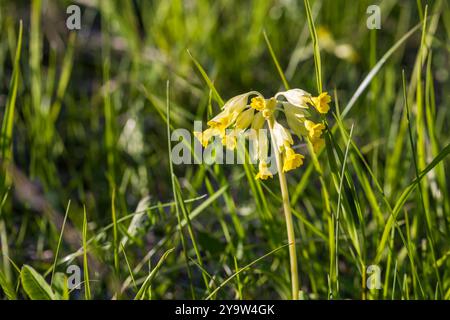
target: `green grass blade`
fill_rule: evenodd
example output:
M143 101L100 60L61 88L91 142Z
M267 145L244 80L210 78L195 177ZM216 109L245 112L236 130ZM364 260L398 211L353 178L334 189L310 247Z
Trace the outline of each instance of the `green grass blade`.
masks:
M146 278L144 282L141 286L139 290L134 299L135 300L141 300L145 299L145 295L151 285L153 280L162 266L165 260L166 260L170 253L174 251L174 248L167 250L162 256L155 267L152 270Z
M205 81L212 92L215 100L217 101L220 106L224 106L224 102L223 100L217 91L213 83L209 78L207 74L201 65L193 56L189 50L187 50L187 52Z
M280 77L286 90L288 90L291 88L290 87L282 69L275 54L269 39L266 33L266 31L263 31L263 35L273 61Z
M8 163L12 156L12 152L11 148L12 144L12 138L14 122L14 118L16 103L17 93L19 81L20 69L20 61L22 42L23 28L23 24L20 20L19 27L19 32L13 66L12 77L10 83L10 89L8 95L7 102L2 123L0 141L0 145L2 164L6 166ZM6 179L6 173L2 179Z
M375 263L377 263L380 261L388 239L390 231L393 226L398 214L404 205L412 191L416 188L419 181L430 171L450 154L450 144L443 148L440 152L428 165L425 169L420 172L419 177L415 179L405 188L395 204L392 214L390 215L386 224L380 241L378 245Z
M111 203L111 210L113 229L113 248L114 262L114 266L116 273L119 272L119 249L118 230L115 201L116 195L115 187L112 192Z
M64 232L65 225L68 217L70 206L71 201L69 200L68 204L67 205L65 214L64 218L59 237L58 242L55 253L54 261L53 263L51 277L50 286L53 287L53 283L57 262L62 241L62 237Z
M85 299L90 301L91 297L90 280L89 274L88 259L87 233L87 217L86 208L84 205L83 210L83 226L82 231L83 253L83 269L84 279Z
M385 53L371 70L360 84L341 114L341 118L343 118L347 115L364 91L386 62L401 45L418 30L419 30L423 23L419 23L410 30L401 38Z
M172 189L173 196L174 198L176 215L178 224L180 238L181 240L183 253L185 260L190 286L192 298L195 299L195 293L192 282L192 277L191 270L189 264L189 260L185 238L183 232L181 225L181 215L180 211L179 202L177 199L177 192L175 180L175 176L173 167L172 156L171 138L170 123L170 90L169 92L170 84L167 80L166 89L166 108L167 130L168 151L169 157L169 164Z
M319 94L322 93L322 79L321 60L320 51L317 34L310 5L309 0L304 0L304 3L306 10L308 25L312 41L313 47L313 53L315 66L315 70L317 90Z

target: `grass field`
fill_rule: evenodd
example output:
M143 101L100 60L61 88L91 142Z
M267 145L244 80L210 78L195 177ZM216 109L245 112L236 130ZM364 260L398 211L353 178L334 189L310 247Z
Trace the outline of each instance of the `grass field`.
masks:
M284 213L287 205L292 211L298 267L299 299L450 299L450 176L447 172L450 156L450 6L446 0L426 1L368 1L284 0L244 1L228 0L118 1L81 0L73 2L81 8L81 30L67 30L69 0L0 1L0 299L290 299L295 296L290 268L292 260ZM288 204L277 176L266 180L254 179L259 166L251 164L173 164L170 149L179 142L168 139L168 134L177 129L194 130L194 120L206 124L232 96L255 90L268 97L291 88L301 88L315 96L326 91L331 96L330 111L321 117L325 146L315 154L307 142L295 139L294 148L306 156L301 167L286 173ZM381 13L380 29L368 29L369 5L378 5Z

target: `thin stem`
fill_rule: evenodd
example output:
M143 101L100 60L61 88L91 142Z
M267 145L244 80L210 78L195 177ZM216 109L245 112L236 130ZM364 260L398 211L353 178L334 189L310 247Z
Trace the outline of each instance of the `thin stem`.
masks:
M283 207L285 216L289 247L290 265L291 275L292 297L293 300L298 300L299 288L298 271L296 249L295 237L294 228L290 204L288 189L287 184L286 177L282 169L282 164L280 154L276 145L274 137L273 130L274 119L272 117L267 120L269 128L276 161L277 168L282 196Z

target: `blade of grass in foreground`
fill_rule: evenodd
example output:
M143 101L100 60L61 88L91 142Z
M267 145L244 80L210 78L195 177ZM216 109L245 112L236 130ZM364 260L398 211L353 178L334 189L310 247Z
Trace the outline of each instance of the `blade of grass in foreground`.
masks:
M51 109L51 115L52 121L56 121L58 117L61 110L62 101L63 101L70 78L73 66L74 60L74 50L77 34L76 32L70 32L69 38L65 54L63 60L60 76L56 93L56 99L53 103Z
M111 25L110 20L107 16L102 15L101 25L102 31L102 46L101 50L102 56L102 73L104 88L102 93L103 97L105 127L104 138L107 157L107 173L111 191L115 186L116 181L115 172L115 165L116 161L115 156L115 151L116 145L115 141L114 122L115 118L113 106L111 100L111 91L110 70L111 66L109 29ZM105 11L108 5L107 2L102 2Z
M70 199L67 205L66 211L61 229L60 235L58 241L57 247L55 252L55 256L53 265L52 270L50 285L52 288L54 278L55 270L56 269L58 256L61 244L65 226L67 219L70 207L71 202Z
M426 116L427 120L428 136L430 140L432 155L439 153L438 129L436 127L436 107L434 83L433 75L431 67L432 65L432 55L430 51L427 61L425 92ZM450 212L450 202L444 199L449 199L448 191L449 189L447 185L445 169L444 164L442 163L436 167L436 179L442 194L441 201L439 201L439 208L435 211ZM448 236L450 228L450 220L444 218L445 232ZM436 201L439 197L435 197Z
M168 149L170 174L171 178L172 190L175 204L175 208L179 229L180 238L182 243L182 248L185 260L190 286L191 294L193 299L195 299L195 293L192 281L192 275L189 263L189 258L188 256L186 243L181 225L181 217L179 203L177 199L177 194L175 182L175 176L173 168L172 155L171 141L170 124L170 97L169 92L170 84L167 80L166 89L166 109L167 131Z
M121 243L120 242L121 249L123 253L124 257L128 270L129 274L133 284L134 287L137 291L137 287L131 266L130 266L129 262L125 249L124 245Z
M409 107L407 99L405 74L403 69L402 74L402 78L404 101L408 125L410 144L415 171L418 182L417 186L418 186L420 202L423 210L426 216L426 231L428 240L430 244L431 253L433 262L433 266L439 286L441 296L443 296L442 285L437 267L435 249L435 243L434 239L432 235L432 228L428 211L428 207L425 203L426 201L424 195L423 187L419 178L419 165L416 159L415 153L416 147L413 140L413 135L411 125ZM425 16L427 11L427 6L425 9ZM418 88L420 88L422 84L418 84ZM419 108L419 102L417 106ZM418 152L418 158L420 153ZM419 125L416 126L419 128Z
M141 300L145 299L146 293L150 287L152 282L156 275L158 271L161 267L163 263L167 258L168 256L175 248L170 248L172 249L167 250L162 256L155 267L154 267L145 280L135 297L134 300Z
M332 220L334 223L334 229L332 233L334 236L334 252L331 256L332 260L330 271L330 277L332 285L331 287L335 292L337 296L339 287L338 284L339 271L338 269L339 261L339 253L338 255L339 247L339 224L342 196L342 192L344 179L348 154L350 147L350 142L352 138L354 125L351 126L350 132L348 141L346 147L341 173L339 184L338 195L338 201L337 205L336 214L332 216ZM331 296L334 297L333 292L331 292Z
M418 30L419 30L423 23L420 23L415 26L409 31L392 46L380 59L367 75L358 87L348 103L341 114L341 118L344 118L349 112L356 102L356 101L361 95L382 67L393 53L411 36Z
M90 283L89 274L88 264L87 251L87 219L86 208L84 205L83 226L82 231L83 253L83 269L84 277L85 295L85 299L90 301L91 297Z
M118 235L118 229L116 211L115 203L116 193L115 188L113 188L111 200L111 210L113 229L113 245L114 263L114 267L117 274L119 271L119 259L118 254L119 256Z
M22 45L23 25L22 21L20 21L19 26L19 32L15 55L14 60L14 64L9 89L6 107L5 110L1 129L0 142L0 154L2 161L2 165L6 166L11 158L12 156L12 152L11 148L12 144L12 137L16 102L17 92L18 88L21 50ZM5 170L0 186L2 189L5 183L7 175Z
M219 104L221 106L225 105L223 100L217 91L213 83L209 78L207 74L201 65L193 56L189 50L187 50L188 53L190 57L201 74L203 78L212 92L215 99Z
M315 67L316 78L316 82L318 94L322 93L322 77L321 64L320 51L317 34L312 15L310 4L308 0L304 0L306 11L308 23L309 30L310 32L313 45L313 52Z
M420 172L419 177L415 179L405 188L400 196L397 200L392 213L389 217L384 229L381 239L378 245L376 258L375 259L375 265L380 261L389 236L390 231L393 226L398 214L408 198L411 193L415 188L420 180L430 171L443 160L446 156L450 154L450 144L443 148L440 152L428 165L425 169Z
M282 70L274 52L271 44L266 33L266 31L263 31L263 35L268 48L273 61L279 74L284 86L286 90L289 90L290 88L283 71Z

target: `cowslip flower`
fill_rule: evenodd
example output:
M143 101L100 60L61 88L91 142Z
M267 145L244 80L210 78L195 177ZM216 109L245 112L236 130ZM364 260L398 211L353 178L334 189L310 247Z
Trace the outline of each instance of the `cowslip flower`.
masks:
M194 132L194 136L200 141L203 147L207 147L208 144L210 139L214 136L219 134L220 133L217 129L211 128L209 128L202 132Z
M284 173L295 169L303 165L305 156L295 152L293 148L294 141L291 131L300 139L307 139L312 143L314 153L318 151L324 143L322 135L326 127L323 123L315 122L315 113L327 114L331 97L325 92L316 97L301 89L293 89L277 93L274 97L266 99L259 92L253 91L233 97L225 103L221 112L207 123L209 128L202 132L193 132L205 148L208 144L210 139L215 136L220 136L224 145L229 149L236 149L236 137L246 131L248 127L252 129L248 137L254 140L257 150L258 172L254 178L264 180L274 177L268 166L268 140L263 128L266 122L269 128L272 145L272 152L275 156L282 197L283 207L285 215L289 248L292 294L293 299L297 299L299 290L297 260L295 245L295 236L287 183ZM277 110L283 112L288 126L286 128L277 118Z
M300 154L296 154L292 148L288 147L287 146L286 151L285 158L283 166L283 172L286 172L297 168L301 166L303 163L304 156Z
M273 176L273 175L268 168L267 163L263 160L262 159L259 163L259 171L256 176L255 178L265 180L270 177L271 179Z
M324 140L321 136L324 129L325 131L325 125L321 123L315 123L309 120L305 120L305 127L308 131L308 135L313 147L314 152L317 152L324 144Z
M322 92L318 97L314 97L312 98L312 102L314 106L320 113L325 114L328 112L329 108L329 103L331 102L331 98L328 94L327 92Z
M308 130L309 136L311 138L317 138L321 136L322 132L325 128L325 126L321 123L314 123L314 122L309 120L305 120L304 124L306 129Z
M255 132L247 136L254 141L257 150L258 172L255 178L264 180L272 177L267 162L267 156L268 150L267 139L261 139L259 132L267 122L273 134L273 150L279 154L282 162L282 171L287 172L303 165L304 155L295 152L293 148L294 141L291 132L301 139L309 139L312 144L315 153L323 146L324 142L322 135L326 125L312 121L315 113L325 114L329 109L330 96L325 92L316 97L301 89L292 89L277 93L274 97L267 99L257 91L252 91L233 97L226 102L219 114L207 122L209 128L202 132L193 132L204 148L214 136L220 136L222 144L228 149L232 150L236 148L237 137L250 127ZM277 110L281 110L284 114L287 124L287 128L276 120L274 115Z

